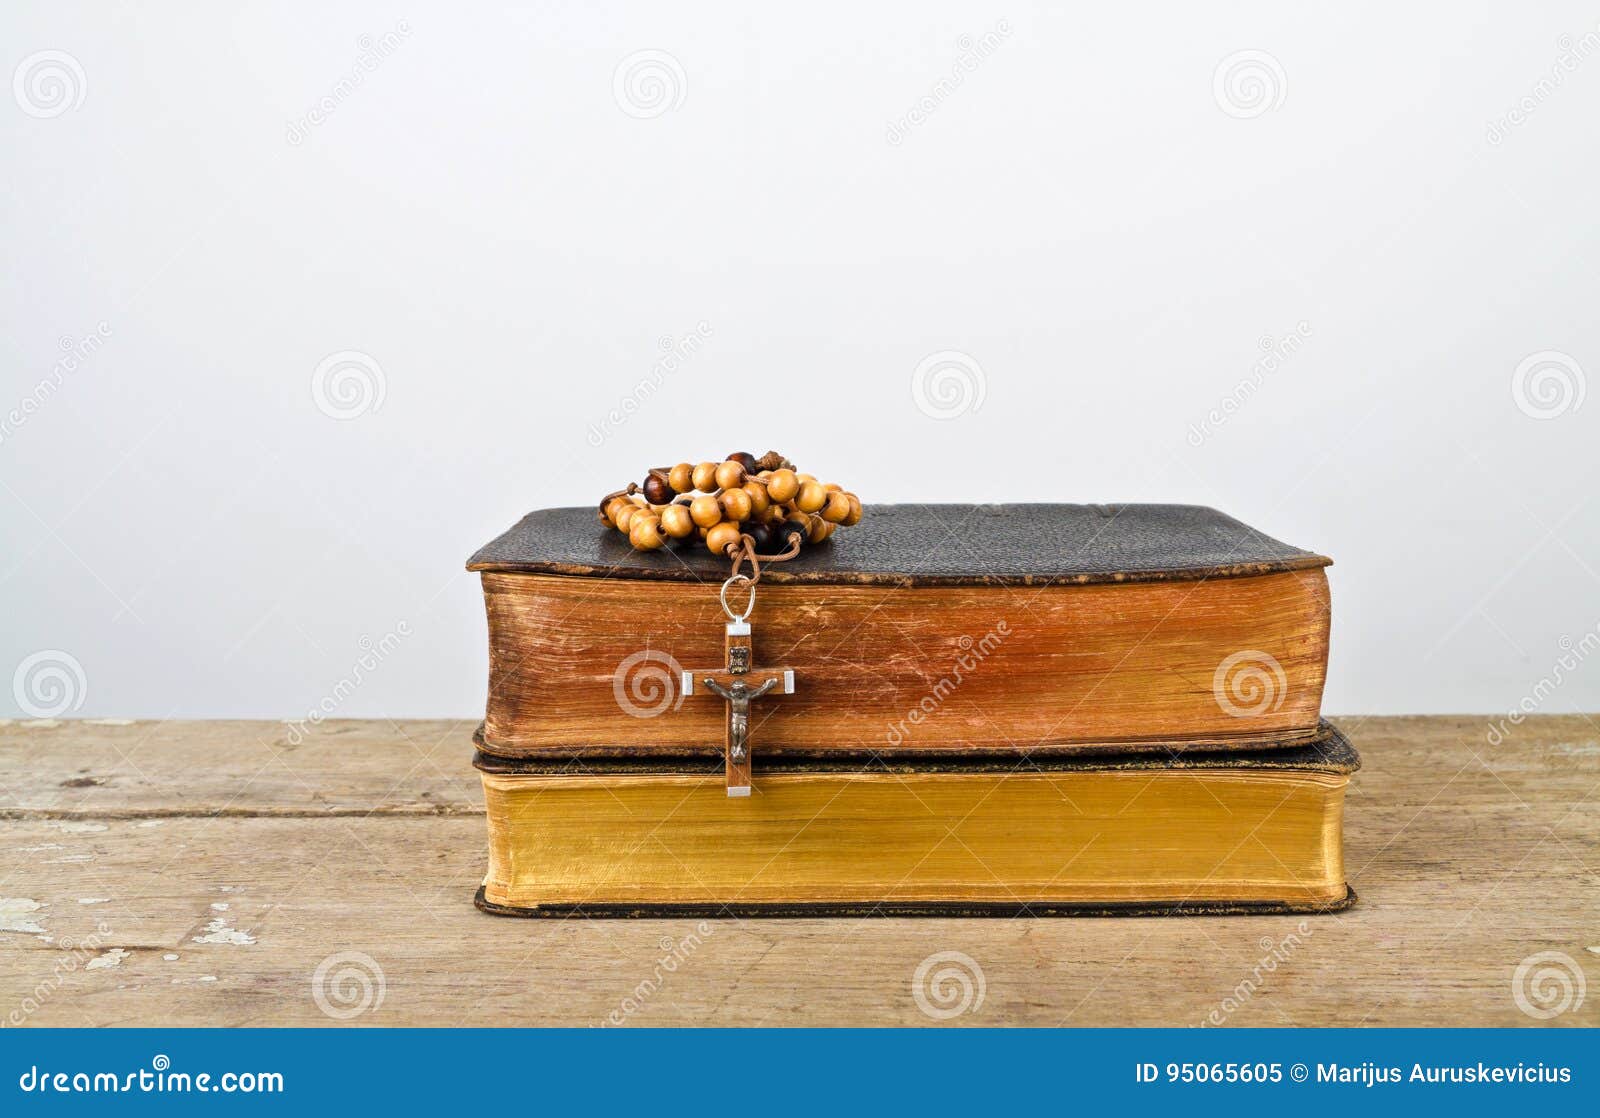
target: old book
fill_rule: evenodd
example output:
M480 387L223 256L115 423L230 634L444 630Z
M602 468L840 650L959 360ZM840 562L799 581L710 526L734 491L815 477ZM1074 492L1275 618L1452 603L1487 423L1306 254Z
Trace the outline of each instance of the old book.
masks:
M1327 726L1319 744L1274 751L1045 757L1003 763L978 755L899 765L843 766L832 762L758 763L753 797L733 800L724 795L722 769L712 764L507 762L480 754L489 826L489 869L477 903L489 911L530 915L651 915L700 912L740 915L1030 915L1327 911L1349 905L1340 841L1344 792L1358 758L1344 738Z
M965 753L1236 750L1316 741L1329 638L1328 558L1284 544L1210 508L1168 505L870 506L861 523L788 563L764 567L753 623L755 664L793 670L793 692L761 701L757 757L924 756ZM490 694L478 745L488 755L509 759L718 755L723 749L724 703L681 691L682 672L722 663L725 644L717 592L728 566L699 547L644 553L597 526L592 508L535 511L471 558L468 568L481 572L489 622Z
M1330 625L1325 557L1278 542L1214 510L1185 506L871 506L858 526L784 564L768 563L745 611L720 599L729 568L701 547L637 553L584 508L536 511L476 554L489 620L490 676L486 718L476 737L489 818L490 866L478 903L492 912L636 914L689 910L748 912L1025 912L1320 910L1349 903L1341 859L1341 810L1355 752L1319 717Z

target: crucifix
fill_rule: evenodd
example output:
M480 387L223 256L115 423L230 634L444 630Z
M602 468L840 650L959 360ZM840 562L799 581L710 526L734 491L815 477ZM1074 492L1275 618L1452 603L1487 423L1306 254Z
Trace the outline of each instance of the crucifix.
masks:
M726 666L719 670L684 670L680 678L683 696L695 696L697 683L706 690L727 702L724 752L727 796L749 796L751 792L751 745L749 733L750 701L771 693L790 695L795 690L793 669L752 669L751 629L746 619L749 612L748 607L743 615L727 622L725 640Z

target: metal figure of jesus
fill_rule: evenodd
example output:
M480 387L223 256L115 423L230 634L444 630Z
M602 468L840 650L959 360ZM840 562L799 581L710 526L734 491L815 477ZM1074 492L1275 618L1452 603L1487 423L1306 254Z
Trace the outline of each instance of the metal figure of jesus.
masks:
M732 796L749 796L751 791L751 746L749 727L750 702L776 690L778 694L792 694L794 690L794 673L792 669L752 669L751 627L744 621L730 621L726 627L726 666L718 670L683 671L681 681L684 696L694 696L697 682L707 691L723 699L728 704L724 747L727 795Z

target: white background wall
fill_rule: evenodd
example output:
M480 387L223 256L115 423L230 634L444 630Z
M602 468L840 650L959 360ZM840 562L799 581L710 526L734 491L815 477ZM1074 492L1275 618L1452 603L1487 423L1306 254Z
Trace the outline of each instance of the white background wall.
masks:
M1330 711L1503 711L1550 673L1569 642L1577 662L1541 710L1600 708L1600 667L1575 650L1600 621L1600 400L1581 402L1600 366L1595 182L1600 181L1600 12L1586 4L1095 4L701 5L689 16L652 4L110 5L12 0L0 14L0 191L0 410L31 409L0 429L0 714L40 710L56 652L71 655L68 714L304 717L371 642L404 623L411 633L337 713L469 716L483 707L485 630L467 554L530 507L587 502L656 463L773 446L874 500L1167 500L1213 504L1291 542L1332 554L1336 616ZM711 336L636 413L593 445L588 431L649 375L660 348L706 324ZM917 407L912 376L930 353L965 353L944 420ZM345 350L361 354L345 396L313 397L318 364ZM640 50L670 87L660 105L614 76ZM1266 344L1300 330L1299 349L1254 378ZM1205 418L1244 384L1244 404L1218 426Z

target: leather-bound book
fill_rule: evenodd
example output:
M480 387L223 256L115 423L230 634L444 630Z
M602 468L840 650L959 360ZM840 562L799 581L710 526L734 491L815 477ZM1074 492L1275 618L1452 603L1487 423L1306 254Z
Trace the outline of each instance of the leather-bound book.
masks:
M1170 505L868 505L860 523L786 562L762 564L754 593L701 545L638 553L585 508L535 511L469 560L482 576L489 623L490 673L486 717L475 742L489 810L490 868L478 902L491 912L636 914L668 911L1001 912L1318 910L1348 903L1341 859L1341 804L1356 753L1320 716L1330 626L1326 557L1284 544L1212 509Z

